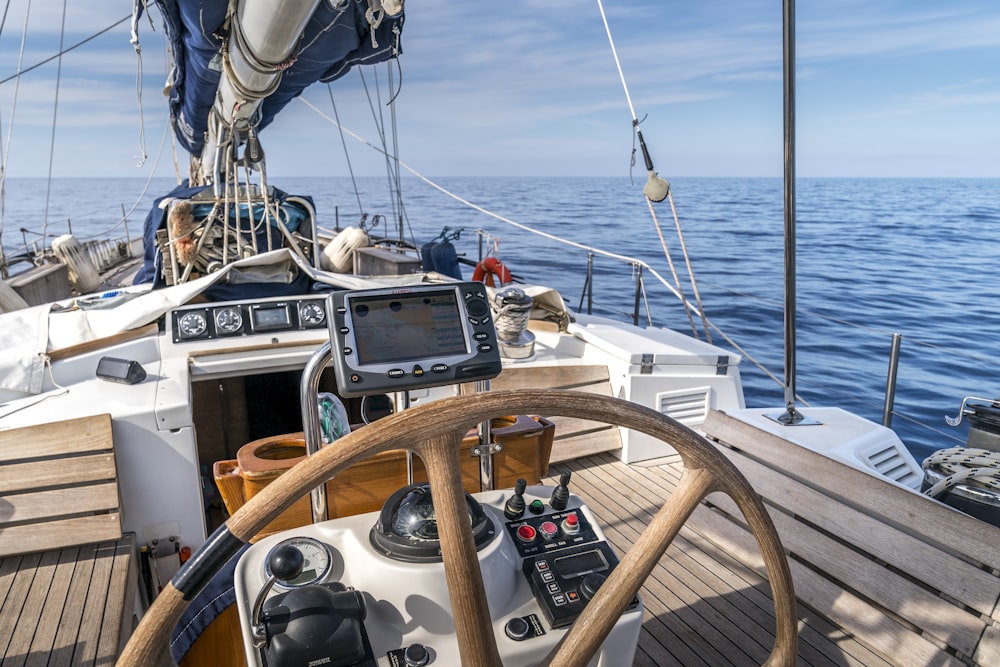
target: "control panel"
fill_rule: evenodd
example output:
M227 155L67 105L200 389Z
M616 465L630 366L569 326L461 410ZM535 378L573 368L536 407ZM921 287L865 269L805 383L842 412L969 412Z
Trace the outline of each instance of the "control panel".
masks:
M284 299L263 299L247 301L237 301L184 307L172 310L169 318L171 340L176 343L248 336L259 334L327 328L326 302L322 297Z
M290 639L311 636L296 624L341 628L344 637L324 637L322 646L294 646L294 659L306 664L405 666L448 666L461 664L443 564L400 557L377 545L376 533L390 529L412 539L437 539L432 504L424 490L398 492L382 511L305 526L260 540L245 552L237 565L234 582L249 665L285 665L283 651ZM618 561L589 508L567 490L565 480L557 487L519 485L515 490L482 492L468 497L471 519L497 526L475 542L498 648L504 665L537 665L555 647ZM598 652L596 664L631 664L643 619L641 602L637 599L621 617ZM315 620L292 610L308 608L319 617Z
M340 395L349 397L398 391L492 378L502 369L494 325L483 284L475 282L440 284L425 284L381 289L335 292L329 296L330 328L333 362Z

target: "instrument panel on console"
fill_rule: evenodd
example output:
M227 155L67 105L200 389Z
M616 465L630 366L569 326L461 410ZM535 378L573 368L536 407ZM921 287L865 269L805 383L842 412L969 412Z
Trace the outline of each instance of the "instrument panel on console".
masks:
M291 655L310 664L456 666L460 661L442 563L417 560L381 549L375 539L388 513L396 514L399 497L380 511L301 527L259 541L241 557L234 578L248 664L273 666L285 663ZM482 492L468 499L500 528L476 546L497 644L504 665L537 665L559 641L619 561L592 513L576 496L569 494L565 505L549 502L553 487L535 486L526 488L520 517L507 514L512 491ZM597 655L598 664L631 664L641 626L642 606L637 598L616 624ZM303 547L303 573L266 591L270 559L287 544ZM295 613L306 617L309 604L322 619L303 619L303 624L338 627L349 635L316 643L299 641L307 634L290 620ZM263 609L256 629L251 619L253 609ZM253 637L267 637L255 647ZM412 493L407 486L395 495Z
M301 297L303 298L262 299L192 306L175 309L170 313L171 338L174 343L211 340L230 337L250 336L255 334L324 329L327 325L325 297Z

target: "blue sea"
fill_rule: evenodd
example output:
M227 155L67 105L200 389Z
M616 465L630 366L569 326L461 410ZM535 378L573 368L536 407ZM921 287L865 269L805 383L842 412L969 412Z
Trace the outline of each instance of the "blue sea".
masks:
M813 406L836 405L879 422L882 418L892 335L901 334L902 342L892 426L919 460L934 449L964 442L966 423L957 429L945 425L944 415L957 415L963 396L1000 397L1000 302L996 297L1000 259L1000 179L801 179L797 182L797 388L803 413ZM784 377L783 326L783 196L780 178L679 178L671 180L674 202L701 301L708 319L745 353L741 368L748 407L784 407L783 389L761 367L780 380ZM362 214L383 216L373 234L396 236L401 220L405 237L418 245L439 235L444 227L463 230L455 245L467 258L478 259L480 244L496 251L518 277L555 286L574 310L580 305L589 252L536 236L465 205L416 178L404 177L398 189L377 178L297 178L274 180L271 185L315 198L322 227L357 224ZM645 261L670 282L674 281L642 190L644 176L633 183L627 178L434 178L444 189L486 211L553 235ZM169 180L154 180L141 198L145 180L130 179L8 179L4 204L3 244L8 253L38 237L20 228L41 232L47 219L49 237L72 230L79 238L105 234L128 211L129 234L138 235L151 200L172 188ZM594 256L593 312L629 321L634 310L635 274L631 263ZM654 324L691 332L690 321L671 294L646 271L641 322ZM653 206L687 298L695 300L671 209L667 201ZM712 341L733 348L713 329Z

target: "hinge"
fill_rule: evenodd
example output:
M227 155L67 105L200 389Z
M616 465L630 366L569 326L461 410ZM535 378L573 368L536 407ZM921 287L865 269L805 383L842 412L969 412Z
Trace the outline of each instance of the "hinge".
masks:
M496 454L502 451L503 447L502 443L498 442L489 443L489 454ZM470 448L470 456L475 457L481 457L483 453L481 444Z
M640 374L652 374L654 354L650 354L644 353L641 357L641 363Z
M719 355L717 359L716 370L716 375L726 375L728 370L729 363L729 359L728 355Z

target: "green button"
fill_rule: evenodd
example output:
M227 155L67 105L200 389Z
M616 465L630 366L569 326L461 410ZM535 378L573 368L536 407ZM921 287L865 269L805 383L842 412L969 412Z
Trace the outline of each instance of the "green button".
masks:
M540 514L544 509L544 503L540 500L536 499L531 502L529 506L530 511L535 514Z

